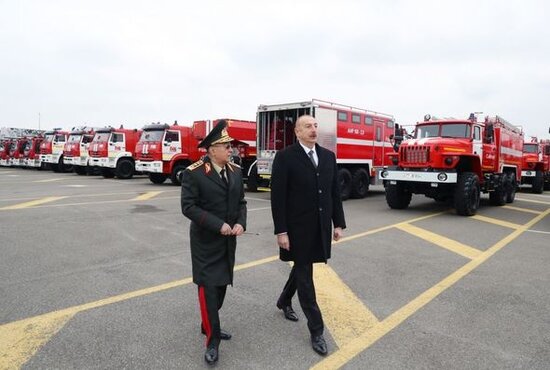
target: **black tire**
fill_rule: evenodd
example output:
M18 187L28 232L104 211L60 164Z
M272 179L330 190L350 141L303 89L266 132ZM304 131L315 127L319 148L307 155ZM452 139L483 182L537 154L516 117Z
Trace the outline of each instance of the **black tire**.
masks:
M164 174L160 173L149 173L149 179L152 183L156 184L160 184L164 183L168 176Z
M350 197L351 193L352 185L352 177L350 171L344 168L340 168L338 172L338 180L340 185L341 197L342 200L346 200Z
M367 195L369 188L370 183L369 176L368 172L363 168L359 168L354 171L352 177L352 184L351 197L354 198L359 199L363 198Z
M393 185L388 183L385 188L386 201L389 207L393 209L406 209L409 205L412 198L412 193L406 190L404 183L398 182Z
M550 190L550 179L546 179L548 180L544 182L543 190L544 189L546 191Z
M79 175L85 175L87 174L87 170L85 166L73 166L74 172Z
M514 202L517 189L517 185L515 173L510 171L507 175L506 180L507 191L506 196L506 203L512 203Z
M454 204L457 214L467 216L476 215L480 202L480 189L478 176L474 173L469 172L465 172L460 174L458 180L455 190L454 197Z
M544 186L544 179L542 171L536 171L535 176L533 180L532 187L532 192L537 194L541 194L543 192Z
M250 173L247 180L247 190L251 192L257 192L258 190L258 186L259 180L257 172L257 167L255 163L250 169Z
M101 171L101 175L105 178L114 178L115 175L112 169L110 168L101 168L100 173Z
M52 170L57 173L61 172L61 169L60 169L58 164L51 163L51 168L50 166L51 170Z
M180 164L177 164L173 167L172 172L170 176L170 179L173 185L181 185L181 179L183 172L187 167L188 166L182 163L178 163Z
M489 195L490 204L496 206L501 206L506 203L507 193L507 185L506 174L500 174L496 183L496 187Z
M135 169L134 168L134 163L131 159L127 158L122 158L117 161L117 164L115 170L115 174L118 179L130 179L133 177Z

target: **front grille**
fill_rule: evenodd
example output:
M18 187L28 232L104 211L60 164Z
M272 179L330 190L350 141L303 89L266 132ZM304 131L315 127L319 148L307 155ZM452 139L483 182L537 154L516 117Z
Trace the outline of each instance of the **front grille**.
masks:
M412 146L402 147L400 158L400 161L411 164L412 163L425 163L429 162L430 158L430 148L427 146L423 146L416 145Z

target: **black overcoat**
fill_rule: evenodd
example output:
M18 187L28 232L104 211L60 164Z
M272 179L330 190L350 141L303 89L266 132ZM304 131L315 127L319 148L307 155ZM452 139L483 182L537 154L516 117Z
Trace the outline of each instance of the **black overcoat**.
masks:
M181 203L182 213L191 220L190 229L190 237L193 277L194 283L201 286L219 286L232 284L233 278L233 270L235 262L236 236L224 236L219 232L224 222L232 227L238 223L246 229L246 214L247 210L241 170L238 166L231 163L226 166L228 181L228 186L225 185L208 157L204 157L204 159L191 165L183 172L181 194Z
M331 256L332 226L346 228L345 220L339 187L337 163L334 153L316 144L316 151L318 158L318 168L315 167L300 144L296 143L276 153L273 164L271 182L271 203L273 220L276 234L287 232L289 237L290 252L280 248L280 259L284 261L293 261L298 264L307 264L317 262L326 262Z

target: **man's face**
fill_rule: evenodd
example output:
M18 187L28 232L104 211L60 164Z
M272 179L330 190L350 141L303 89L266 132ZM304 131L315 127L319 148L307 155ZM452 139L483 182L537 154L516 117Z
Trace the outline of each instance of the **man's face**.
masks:
M209 147L209 155L211 159L219 165L223 166L229 162L231 158L232 150L231 143L223 143L219 144L215 144Z
M316 144L317 138L317 123L314 117L303 117L296 123L295 133L300 142L306 145L310 145L311 146Z

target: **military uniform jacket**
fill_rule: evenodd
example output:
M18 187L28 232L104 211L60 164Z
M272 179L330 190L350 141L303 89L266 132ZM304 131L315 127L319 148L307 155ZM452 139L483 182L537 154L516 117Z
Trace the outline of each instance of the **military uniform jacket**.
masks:
M236 236L224 236L219 232L224 222L232 227L238 223L246 229L246 205L241 168L229 162L225 167L229 185L225 185L220 176L215 170L209 158L204 156L204 159L193 164L183 172L181 194L181 203L182 213L191 220L190 231L190 238L193 278L194 283L201 286L219 286L232 284L236 245Z
M271 182L271 206L275 230L275 234L288 233L290 245L290 251L280 248L280 259L284 261L293 261L298 264L307 264L317 262L326 262L331 256L332 226L344 228L346 227L338 180L338 171L334 153L318 145L314 148L318 157L318 165L316 169L300 144L296 143L276 153L273 164Z

